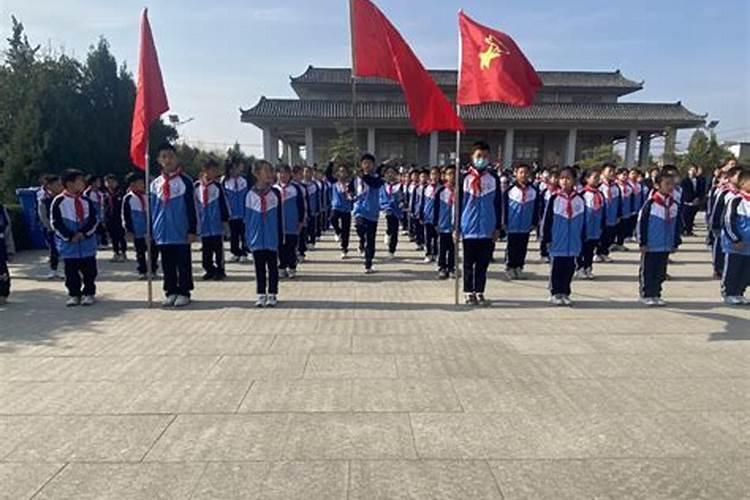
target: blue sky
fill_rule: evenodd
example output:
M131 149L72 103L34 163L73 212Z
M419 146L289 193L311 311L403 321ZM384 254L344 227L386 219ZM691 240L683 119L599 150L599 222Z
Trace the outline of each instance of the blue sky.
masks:
M746 0L717 0L710 2L691 0L631 0L624 2L604 2L600 0L527 0L521 3L492 0L376 0L380 7L399 29L428 68L455 68L457 55L456 10L463 8L478 21L502 30L514 37L538 70L621 70L626 77L645 81L645 89L628 100L682 102L693 111L721 121L719 131L721 138L750 141L750 2ZM172 108L183 118L196 117L182 131L189 141L223 149L237 139L250 152L260 154L260 133L253 126L240 124L238 108L254 105L261 96L292 97L287 76L301 74L309 63L318 66L345 66L350 62L347 0L214 0L158 0L150 4L150 15ZM0 37L7 38L12 13L23 22L32 41L82 57L101 34L110 41L114 55L135 70L141 0L0 0Z

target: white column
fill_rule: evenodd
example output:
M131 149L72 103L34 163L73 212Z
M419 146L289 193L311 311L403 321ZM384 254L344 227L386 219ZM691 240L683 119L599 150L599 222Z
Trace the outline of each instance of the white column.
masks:
M431 167L438 165L438 152L439 134L436 130L430 133L429 146L429 164Z
M301 165L300 146L296 144L293 145L290 145L291 149L291 156L290 154L291 161L291 165Z
M315 163L314 140L313 131L312 127L305 127L305 138L306 160L306 164L311 166Z
M676 138L676 132L675 128L671 127L667 127L665 130L665 140L663 158L663 164L670 164L674 163L675 158Z
M651 139L650 134L642 134L640 139L639 160L639 166L645 168L649 166L650 145Z
M628 134L624 162L624 166L629 167L634 166L635 162L636 145L638 136L638 131L634 129L631 129Z
M375 148L376 150L376 141L375 128L370 126L367 130L367 151L371 154L376 155Z
M264 127L262 131L263 141L263 158L272 163L276 161L273 158L273 144L272 146L273 139L273 135L270 127Z
M568 131L568 135L566 148L566 152L565 165L570 166L574 165L576 160L576 151L577 133L577 129L573 128Z
M514 129L509 128L505 130L505 137L503 151L503 169L511 168L513 163L514 151Z
M283 141L282 142L282 163L287 164L285 165L290 165L292 161L292 145Z

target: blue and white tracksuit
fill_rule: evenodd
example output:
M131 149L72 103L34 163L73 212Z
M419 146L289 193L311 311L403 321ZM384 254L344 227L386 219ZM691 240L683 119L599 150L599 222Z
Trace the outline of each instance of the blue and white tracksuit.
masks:
M583 250L586 226L586 208L584 199L581 195L574 192L568 194L561 191L550 198L543 220L542 241L546 243L551 260L550 291L552 296L569 296L571 292L571 283L576 267L576 260Z
M731 198L726 206L724 217L724 223L721 238L722 247L726 256L722 281L722 295L727 296L743 296L746 290L750 285L750 193L739 192Z
M679 204L672 196L664 196L658 192L654 192L641 209L638 219L637 232L637 239L642 251L640 271L640 295L644 298L657 298L661 296L663 282L666 280L669 254L677 249L681 243L681 222Z
M92 296L96 294L95 280L97 275L96 256L97 245L96 232L98 221L96 208L93 202L84 195L72 195L66 191L54 198L51 205L50 221L55 233L55 238L59 254L64 261L65 268L66 286L70 297ZM83 236L79 241L72 241L77 233Z

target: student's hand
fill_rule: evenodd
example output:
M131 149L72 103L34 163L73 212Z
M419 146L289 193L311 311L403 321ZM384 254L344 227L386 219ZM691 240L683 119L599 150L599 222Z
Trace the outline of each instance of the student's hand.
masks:
M189 235L188 233L188 243L193 244L191 243L195 243L198 239L196 234L194 234L190 233Z
M734 248L740 250L744 248L745 246L744 242L740 241L741 242L734 243Z
M79 232L77 233L75 233L71 239L72 242L80 242L82 239L83 241L83 234Z

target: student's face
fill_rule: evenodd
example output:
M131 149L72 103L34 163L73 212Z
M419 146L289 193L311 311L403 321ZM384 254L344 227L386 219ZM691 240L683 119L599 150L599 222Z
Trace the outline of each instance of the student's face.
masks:
M62 184L59 180L55 182L51 183L47 186L47 188L50 192L54 194L58 194L62 192L63 188Z
M337 172L337 179L342 182L345 182L348 178L348 173L346 169L342 168L340 168Z
M395 171L391 169L387 169L385 173L385 178L388 183L394 183L397 179L397 175Z
M607 180L611 180L614 176L614 169L610 168L612 167L608 167L603 170L603 177L607 179Z
M108 189L113 191L117 189L119 185L118 181L114 179L112 179L106 181L106 185Z
M688 176L691 178L693 178L697 176L698 171L696 167L690 167L688 170Z
M410 175L410 179L413 183L418 181L419 179L419 175L416 173L414 173Z
M625 182L628 178L628 173L624 172L623 172L617 175L617 177L618 181L623 182Z
M575 180L571 174L567 172L564 173L559 176L559 184L562 189L567 192L571 192L575 184Z
M271 184L273 180L273 170L267 165L263 165L257 172L257 179L259 183L265 186Z
M670 176L664 176L659 186L659 190L661 194L666 195L671 195L676 185L674 177Z
M302 171L297 171L292 173L293 179L298 182L302 181L303 175Z
M441 175L439 171L433 170L430 174L430 180L434 183L436 183L440 181Z
M208 181L212 181L216 179L219 175L219 173L218 168L213 167L204 170L204 178Z
M419 175L419 180L421 184L425 184L427 183L428 175L424 173L423 173Z
M483 150L475 150L472 155L472 163L476 166L482 165L489 166L489 151Z
M130 184L130 186L131 190L135 192L144 192L145 190L145 181L143 180L138 180Z
M600 184L601 180L601 176L598 172L590 174L587 178L587 184L592 187L598 187Z
M737 163L737 161L735 160L729 160L726 165L725 170L728 170L733 168L736 167Z
M516 179L520 184L524 184L527 182L529 175L529 170L526 168L518 168L515 173L516 177Z
M285 184L289 183L291 176L289 171L284 170L280 170L278 173L278 178L280 183Z
M750 180L745 180L742 184L738 186L740 190L746 193L750 193Z
M174 151L167 149L159 152L157 160L159 164L166 173L170 174L175 172L178 170L178 166L177 157Z
M448 170L445 174L445 179L447 184L453 185L455 182L455 171L453 170Z
M313 177L313 173L311 169L305 168L307 169L304 169L303 177L305 181L309 181L312 180Z
M371 173L374 168L374 164L371 160L367 159L366 159L361 162L361 166L363 173L367 174Z
M70 193L76 195L81 193L85 189L86 185L83 177L79 177L72 181L66 184L66 190Z

